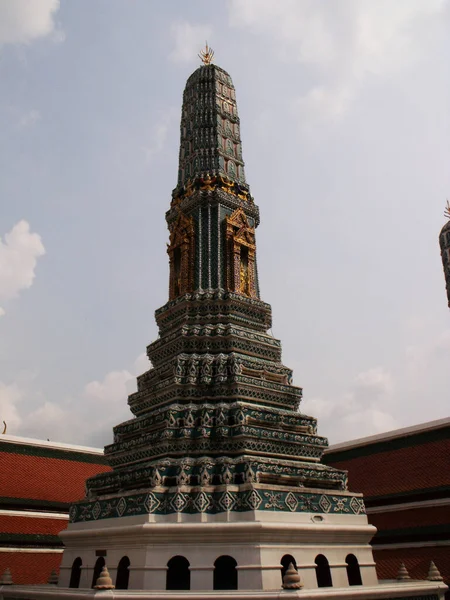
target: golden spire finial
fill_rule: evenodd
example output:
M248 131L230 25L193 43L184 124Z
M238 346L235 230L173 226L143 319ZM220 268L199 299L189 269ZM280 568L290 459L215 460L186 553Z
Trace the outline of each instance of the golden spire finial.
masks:
M450 203L448 199L447 198L447 203L444 212L444 216L445 216L450 219Z
M204 64L205 65L210 65L214 56L214 51L209 47L207 41L205 44L205 49L200 51L198 55Z

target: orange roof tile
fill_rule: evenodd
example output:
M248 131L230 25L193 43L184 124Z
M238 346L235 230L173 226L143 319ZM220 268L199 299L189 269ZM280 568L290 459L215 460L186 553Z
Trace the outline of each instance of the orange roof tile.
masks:
M106 465L80 461L12 453L0 451L1 497L40 500L58 503L65 503L69 504L84 498L85 482L87 478L112 469Z
M439 487L450 485L450 438L436 441L368 454L369 444L366 448L366 454L346 459L344 452L329 453L325 458L326 463L340 469L349 470L349 489L358 492L362 492L366 498L409 492L416 490ZM354 454L359 450L355 449Z
M67 527L68 521L64 519L38 518L27 516L13 516L0 514L0 532L3 534L32 534L55 535Z
M60 564L62 557L62 553L18 552L0 552L0 577L8 567L11 571L13 583L18 584L42 584L46 583L53 569L58 573Z
M379 579L395 579L401 562L403 561L412 579L426 579L428 573L430 562L433 560L441 574L444 578L444 582L448 585L450 581L450 546L431 546L429 547L405 548L379 550L374 547L374 556L376 564L376 568Z

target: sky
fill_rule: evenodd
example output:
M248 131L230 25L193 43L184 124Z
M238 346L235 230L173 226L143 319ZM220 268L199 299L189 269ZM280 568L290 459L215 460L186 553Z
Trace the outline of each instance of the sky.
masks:
M149 0L0 0L0 421L6 421L8 434L100 447L112 441L112 426L131 417L126 396L135 390L135 377L150 367L144 348L158 336L153 312L168 300L167 228L164 217L176 182L182 90L189 75L200 65L197 54L207 40L215 52L215 62L230 73L236 88L247 180L262 214L257 240L261 297L273 307L273 335L283 342L283 363L294 370L294 383L304 388L301 411L319 418L319 431L331 444L449 416L450 317L438 242L446 200L450 195L450 0L228 0L223 2L171 0L163 3Z

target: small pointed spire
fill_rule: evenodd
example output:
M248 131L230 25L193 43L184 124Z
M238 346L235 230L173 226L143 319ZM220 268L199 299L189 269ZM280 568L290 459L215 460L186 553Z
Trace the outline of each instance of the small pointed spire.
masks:
M9 568L6 568L0 580L0 585L13 585L13 581L11 572Z
M427 577L427 580L432 581L443 581L443 578L440 573L438 569L433 561L431 561Z
M115 589L115 586L114 586L106 565L102 568L102 571L96 582L94 589L105 590L111 589Z
M53 585L57 585L58 583L58 575L55 569L54 568L51 572L47 581L47 583Z
M282 589L301 589L302 587L301 579L297 571L292 562L291 562L288 567L283 578Z
M396 578L396 579L400 581L403 580L407 580L411 579L409 574L404 563L402 562L401 562Z
M448 199L447 198L446 208L445 206L444 212L444 216L450 219L450 203Z
M207 41L205 44L205 49L200 51L198 55L204 64L205 65L210 65L214 56L214 52L211 47L209 47Z

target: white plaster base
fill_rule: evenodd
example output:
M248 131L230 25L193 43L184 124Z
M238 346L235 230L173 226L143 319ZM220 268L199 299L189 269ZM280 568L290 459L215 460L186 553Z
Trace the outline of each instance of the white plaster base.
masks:
M191 591L213 591L214 562L219 556L230 555L238 562L238 590L281 590L281 558L288 553L295 558L305 590L317 589L315 557L322 553L329 560L334 588L348 587L348 583L345 559L348 554L355 554L360 564L363 586L376 586L377 580L370 541L376 530L369 524L365 515L320 515L320 522L316 513L287 513L263 511L256 511L249 513L241 513L213 515L199 514L195 515L177 514L165 516L155 521L153 515L100 520L95 522L71 524L61 535L65 545L59 584L64 587L69 585L72 563L79 556L82 560L81 588L90 588L98 551L106 551L105 560L114 583L117 566L122 556L128 556L130 563L129 590L166 590L167 563L173 556L182 555L189 561L191 576Z

